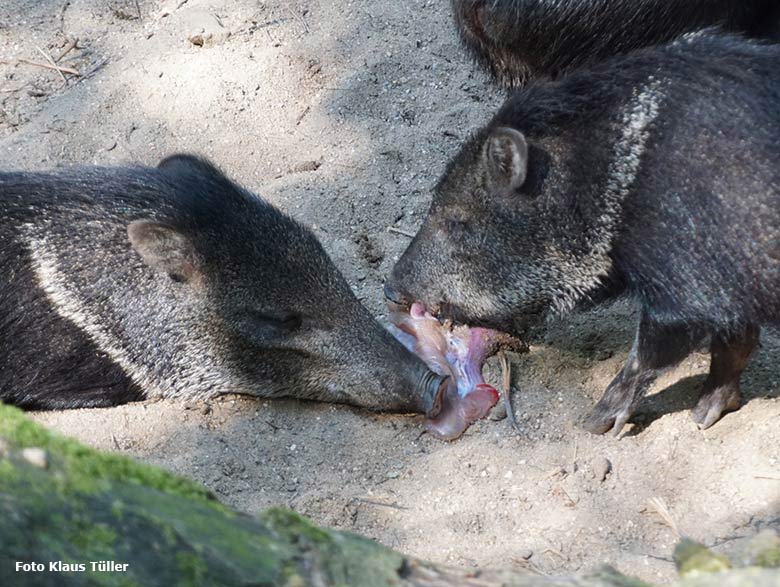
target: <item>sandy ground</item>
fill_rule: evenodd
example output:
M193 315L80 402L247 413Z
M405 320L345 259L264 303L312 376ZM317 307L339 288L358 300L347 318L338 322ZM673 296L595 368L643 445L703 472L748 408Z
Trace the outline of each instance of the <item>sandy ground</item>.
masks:
M520 566L546 573L583 570L608 560L623 571L651 580L669 580L674 572L669 553L676 535L647 502L660 497L680 531L724 551L738 551L741 540L768 525L780 527L780 397L779 338L767 334L743 381L748 404L706 432L698 431L688 416L709 361L706 354L696 354L660 381L623 438L591 436L575 426L625 360L636 317L629 304L622 303L554 321L526 355L513 356L514 402L523 431L516 433L506 420L479 422L459 441L446 445L423 434L419 417L379 416L346 407L226 397L207 405L163 401L105 409L33 414L36 420L102 449L117 450L201 481L227 503L250 513L275 505L293 507L322 524L361 533L407 553L460 566ZM459 51L446 0L362 1L140 0L4 0L0 6L0 169L41 169L77 163L155 163L164 155L183 150L207 154L241 182L312 226L359 296L380 317L382 279L408 241L386 228L414 231L428 203L430 189L463 138L490 115L502 97ZM83 74L81 79L19 62L55 58L77 37L79 43L58 62ZM489 377L497 383L495 365L489 364ZM604 478L605 458L612 466Z

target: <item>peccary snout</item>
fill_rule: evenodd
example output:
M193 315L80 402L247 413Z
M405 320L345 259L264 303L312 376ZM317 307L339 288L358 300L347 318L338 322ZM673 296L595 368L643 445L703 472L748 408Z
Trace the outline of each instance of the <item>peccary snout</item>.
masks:
M408 350L380 325L373 318L356 299L348 304L355 313L350 316L341 315L331 328L328 339L317 345L323 354L323 369L328 378L324 400L348 403L376 411L389 411L422 413L432 417L439 411L448 378L434 373L418 357Z

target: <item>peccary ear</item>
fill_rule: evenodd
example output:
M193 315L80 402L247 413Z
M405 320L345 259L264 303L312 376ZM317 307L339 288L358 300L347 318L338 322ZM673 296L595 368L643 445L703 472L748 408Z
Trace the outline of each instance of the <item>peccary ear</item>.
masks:
M194 249L187 237L172 227L166 225L144 220L130 222L127 228L128 237L133 247L147 265L157 270L168 274L175 282L188 282L196 275L196 257Z
M506 127L499 127L492 131L485 144L484 155L490 180L497 191L511 192L522 186L526 179L528 163L528 146L524 135L519 131Z

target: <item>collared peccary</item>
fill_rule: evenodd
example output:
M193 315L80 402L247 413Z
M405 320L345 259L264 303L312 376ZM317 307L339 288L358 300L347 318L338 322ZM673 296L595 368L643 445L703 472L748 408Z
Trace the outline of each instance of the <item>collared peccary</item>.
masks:
M489 124L464 145L439 181L428 216L386 283L386 296L399 303L418 301L464 322L520 334L531 317L553 310L565 311L583 299L606 297L622 289L633 294L641 308L640 324L627 362L587 420L586 427L596 433L622 429L646 389L661 370L681 360L706 337L711 337L712 366L693 417L703 428L712 425L724 411L739 407L739 377L758 339L759 325L780 320L780 46L757 43L726 35L697 34L663 47L641 50L568 75L555 82L533 84L511 96Z
M636 49L671 41L683 34L714 26L756 37L772 37L780 39L780 4L775 0L452 0L456 24L463 44L473 57L501 83L508 86L520 86L532 77L541 75L555 77L568 70Z
M157 168L82 168L50 174L0 173L0 400L35 409L108 406L152 396L203 398L230 391L264 397L286 396L349 403L374 409L434 412L445 383L383 329L359 303L312 233L259 198L236 185L205 160L181 155L163 160Z

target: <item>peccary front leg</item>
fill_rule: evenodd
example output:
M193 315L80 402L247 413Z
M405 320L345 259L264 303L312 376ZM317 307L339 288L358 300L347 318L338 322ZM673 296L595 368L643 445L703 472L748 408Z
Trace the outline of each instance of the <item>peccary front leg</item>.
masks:
M703 387L703 393L692 413L692 417L702 430L708 428L718 421L724 412L735 410L740 407L741 399L739 384L740 377L748 362L750 356L758 343L760 329L754 325L750 325L738 334L714 335L711 345L711 360L710 371Z
M595 434L603 434L611 429L615 436L619 434L647 389L663 370L673 366L683 360L703 337L702 329L681 324L660 324L644 313L641 317L635 340L626 363L610 384L601 399L583 423L585 429Z

